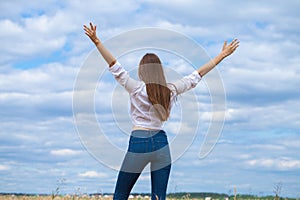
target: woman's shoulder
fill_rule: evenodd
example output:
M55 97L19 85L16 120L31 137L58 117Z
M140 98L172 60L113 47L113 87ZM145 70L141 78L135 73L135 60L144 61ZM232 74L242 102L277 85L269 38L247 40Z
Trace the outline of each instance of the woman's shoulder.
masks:
M167 87L171 90L173 95L177 95L177 89L175 85L176 84L171 83L167 83Z
M129 93L132 95L136 95L134 94L141 93L142 91L146 91L146 86L144 82L139 80L135 80L136 82L135 81L135 86L133 87L134 89Z

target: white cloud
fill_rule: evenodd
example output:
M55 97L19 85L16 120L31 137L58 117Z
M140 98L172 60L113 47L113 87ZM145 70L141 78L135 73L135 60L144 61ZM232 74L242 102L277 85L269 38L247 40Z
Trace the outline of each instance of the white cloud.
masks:
M252 167L261 167L276 170L296 170L300 169L300 160L297 160L289 158L283 158L271 159L265 158L267 159L255 159L247 161L247 164L251 166Z
M79 173L78 175L79 177L90 178L106 178L107 176L107 174L99 172L93 171L87 171L83 173Z
M0 5L7 8L6 10L19 10L19 13L14 13L12 17L0 19L1 31L1 36L0 40L2 45L2 52L0 56L0 63L3 64L9 62L19 62L30 59L34 59L38 56L46 59L57 51L61 52L70 51L74 48L74 53L78 52L78 45L82 47L81 53L89 43L89 41L84 34L82 25L91 21L98 22L100 31L101 26L105 26L115 20L110 16L118 17L122 21L127 19L123 15L136 9L136 3L121 2L117 1L118 7L114 6L116 2L112 1L103 2L101 1L97 2L93 1L87 2L72 2L58 3L45 3L45 5L40 5L33 3L27 5L16 3L5 3L1 2ZM106 16L104 21L104 16L99 18L99 13ZM77 42L82 40L84 37L85 43ZM105 22L109 19L110 22ZM64 49L69 47L69 50Z
M0 171L3 171L10 170L10 166L0 164Z
M63 63L51 63L43 65L37 68L23 69L25 70L15 69L10 67L3 70L0 75L1 81L1 91L15 92L28 93L30 94L35 93L41 94L42 93L57 92L71 90L73 89L73 85L78 69Z
M7 20L1 20L0 24L3 28L2 34L1 41L3 46L3 50L0 59L0 63L2 64L6 62L12 61L16 61L30 57L37 56L47 56L57 50L62 49L66 42L66 37L63 35L50 35L50 33L45 33L43 29L39 30L35 27L28 26L33 22L28 22L23 26L17 24L11 21ZM41 27L46 26L47 22L47 19L37 20L36 24L37 23L41 23ZM12 35L11 32L15 32Z
M67 149L60 149L56 150L52 150L51 149L50 154L57 156L73 156L81 154L82 152L77 150Z

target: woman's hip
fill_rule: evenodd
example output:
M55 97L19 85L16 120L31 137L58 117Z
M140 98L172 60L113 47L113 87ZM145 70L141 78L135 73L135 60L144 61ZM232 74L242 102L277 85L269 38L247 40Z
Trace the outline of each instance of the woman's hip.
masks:
M154 152L162 148L167 147L168 147L168 139L166 134L164 130L148 131L150 130L133 130L131 134L129 142L128 150L129 152L138 153L147 153Z

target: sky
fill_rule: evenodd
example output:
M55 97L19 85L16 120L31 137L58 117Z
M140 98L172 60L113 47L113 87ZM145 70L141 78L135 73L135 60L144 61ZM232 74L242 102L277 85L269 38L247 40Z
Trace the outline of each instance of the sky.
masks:
M288 197L300 197L300 93L298 87L300 83L300 26L299 15L300 2L296 0L282 1L244 1L214 0L208 1L184 0L107 1L51 0L39 1L5 0L0 2L0 41L1 45L0 68L0 192L51 193L59 187L59 192L73 194L78 193L113 192L118 171L111 166L99 161L84 144L83 137L90 134L80 132L74 109L74 89L82 69L90 58L98 52L84 33L82 25L91 22L97 25L97 34L104 43L130 31L153 27L167 30L182 34L202 47L205 56L213 57L220 53L224 40L240 39L240 46L235 53L219 64L212 74L218 72L221 78L226 96L225 121L220 137L212 151L203 159L199 159L199 150L203 142L212 118L211 98L207 81L205 76L193 91L180 97L178 105L174 107L173 115L165 126L170 141L177 137L179 122L183 132L196 134L191 143L173 163L167 192L216 192L232 195L235 186L239 194L272 195L275 185L282 184L280 195ZM123 133L130 131L130 121L126 107L128 96L116 83L106 69L101 76L90 73L86 78L94 77L96 88L93 92L95 116L102 129L106 139L119 149L126 150L129 135ZM165 65L165 71L175 72L178 77L192 72L194 66L185 59L171 52L148 48L159 54ZM134 76L139 58L147 51L136 49L117 58ZM144 172L131 192L150 192L150 183L149 172ZM144 38L140 37L118 42L114 49L119 50ZM182 109L189 111L185 122L180 122ZM181 42L169 40L167 44L180 46ZM111 158L110 149L103 151L107 158ZM86 97L86 103L79 108L84 110L90 99ZM99 70L104 68L102 59L99 63ZM191 49L186 49L186 55L193 53ZM199 122L196 130L193 126L194 122ZM86 96L82 96L80 100L84 101ZM94 139L92 133L90 139Z

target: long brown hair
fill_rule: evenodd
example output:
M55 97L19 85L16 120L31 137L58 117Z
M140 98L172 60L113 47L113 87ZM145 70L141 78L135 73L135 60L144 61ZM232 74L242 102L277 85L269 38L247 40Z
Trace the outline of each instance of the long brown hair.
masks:
M161 121L166 121L170 114L170 106L171 90L167 86L166 80L164 74L161 62L158 56L152 53L148 53L144 55L139 64L138 74L140 79L145 82L148 96L149 100L152 104Z

